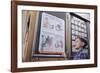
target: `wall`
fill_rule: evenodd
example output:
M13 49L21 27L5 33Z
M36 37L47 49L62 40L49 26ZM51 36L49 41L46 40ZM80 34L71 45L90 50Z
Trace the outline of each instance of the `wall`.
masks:
M82 14L83 13L75 13L77 14L84 18L88 20L90 20L90 14L86 13Z
M11 63L10 65L11 53L11 45L10 47L11 43L11 35L10 37L11 33L11 21L10 23L11 19L11 15L10 8L11 10L10 6L11 8L10 0L1 0L0 5L0 73L10 73L10 67ZM55 73L76 73L74 72L81 73L99 73L100 71L100 57L98 57L98 67L96 68L92 68L76 69L61 70L47 71L42 71L42 73L52 73L52 72ZM70 3L84 4L97 5L98 5L98 9L100 9L100 0L54 0L56 1L52 0L33 0L36 1L44 1L55 2ZM40 71L36 72L26 72L29 73L41 73ZM100 21L98 20L98 29L100 26ZM98 18L99 20L100 19L100 15L98 14ZM100 33L98 33L98 38L99 36L100 38ZM100 50L98 47L98 52L100 52ZM100 10L98 10L98 12L99 14L100 12ZM100 56L100 53L97 54ZM100 29L97 30L100 31ZM99 44L100 42L100 41L98 42ZM98 46L99 48L100 46L100 45ZM97 39L100 40L99 38Z

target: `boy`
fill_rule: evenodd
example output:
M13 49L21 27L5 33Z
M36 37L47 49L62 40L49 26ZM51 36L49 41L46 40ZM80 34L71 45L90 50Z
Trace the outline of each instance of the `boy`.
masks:
M78 37L75 39L74 49L75 47L76 51L77 52L72 52L72 59L75 60L85 59L89 59L89 53L87 48L86 50L87 42L84 38Z

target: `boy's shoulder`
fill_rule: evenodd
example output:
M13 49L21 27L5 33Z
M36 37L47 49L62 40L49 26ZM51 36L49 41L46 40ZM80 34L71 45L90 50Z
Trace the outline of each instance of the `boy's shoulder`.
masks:
M81 53L88 53L88 49L82 49Z

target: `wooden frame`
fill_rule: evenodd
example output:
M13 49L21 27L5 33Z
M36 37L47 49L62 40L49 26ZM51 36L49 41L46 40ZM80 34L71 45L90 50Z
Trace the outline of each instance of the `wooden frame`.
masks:
M11 1L11 70L12 72L16 72L31 71L35 71L50 70L64 69L79 68L84 68L93 67L97 67L97 6L93 5L85 5L71 4L54 3L50 3L38 2L22 1ZM18 61L17 59L18 55L17 52L18 54L18 49L17 44L18 46L17 42L18 44L17 29L18 29L17 24L18 24L17 21L18 16L17 15L17 7L18 5L33 6L37 6L52 7L67 8L76 8L80 9L78 8L85 9L93 9L94 11L94 47L92 48L96 48L94 50L94 63L92 64L75 65L65 65L53 66L39 67L33 67L19 68L17 66Z

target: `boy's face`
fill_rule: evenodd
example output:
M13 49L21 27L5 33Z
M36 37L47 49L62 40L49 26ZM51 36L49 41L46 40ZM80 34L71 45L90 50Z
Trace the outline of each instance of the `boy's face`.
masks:
M84 46L84 42L83 42L78 38L75 39L74 48L78 49L83 47Z

